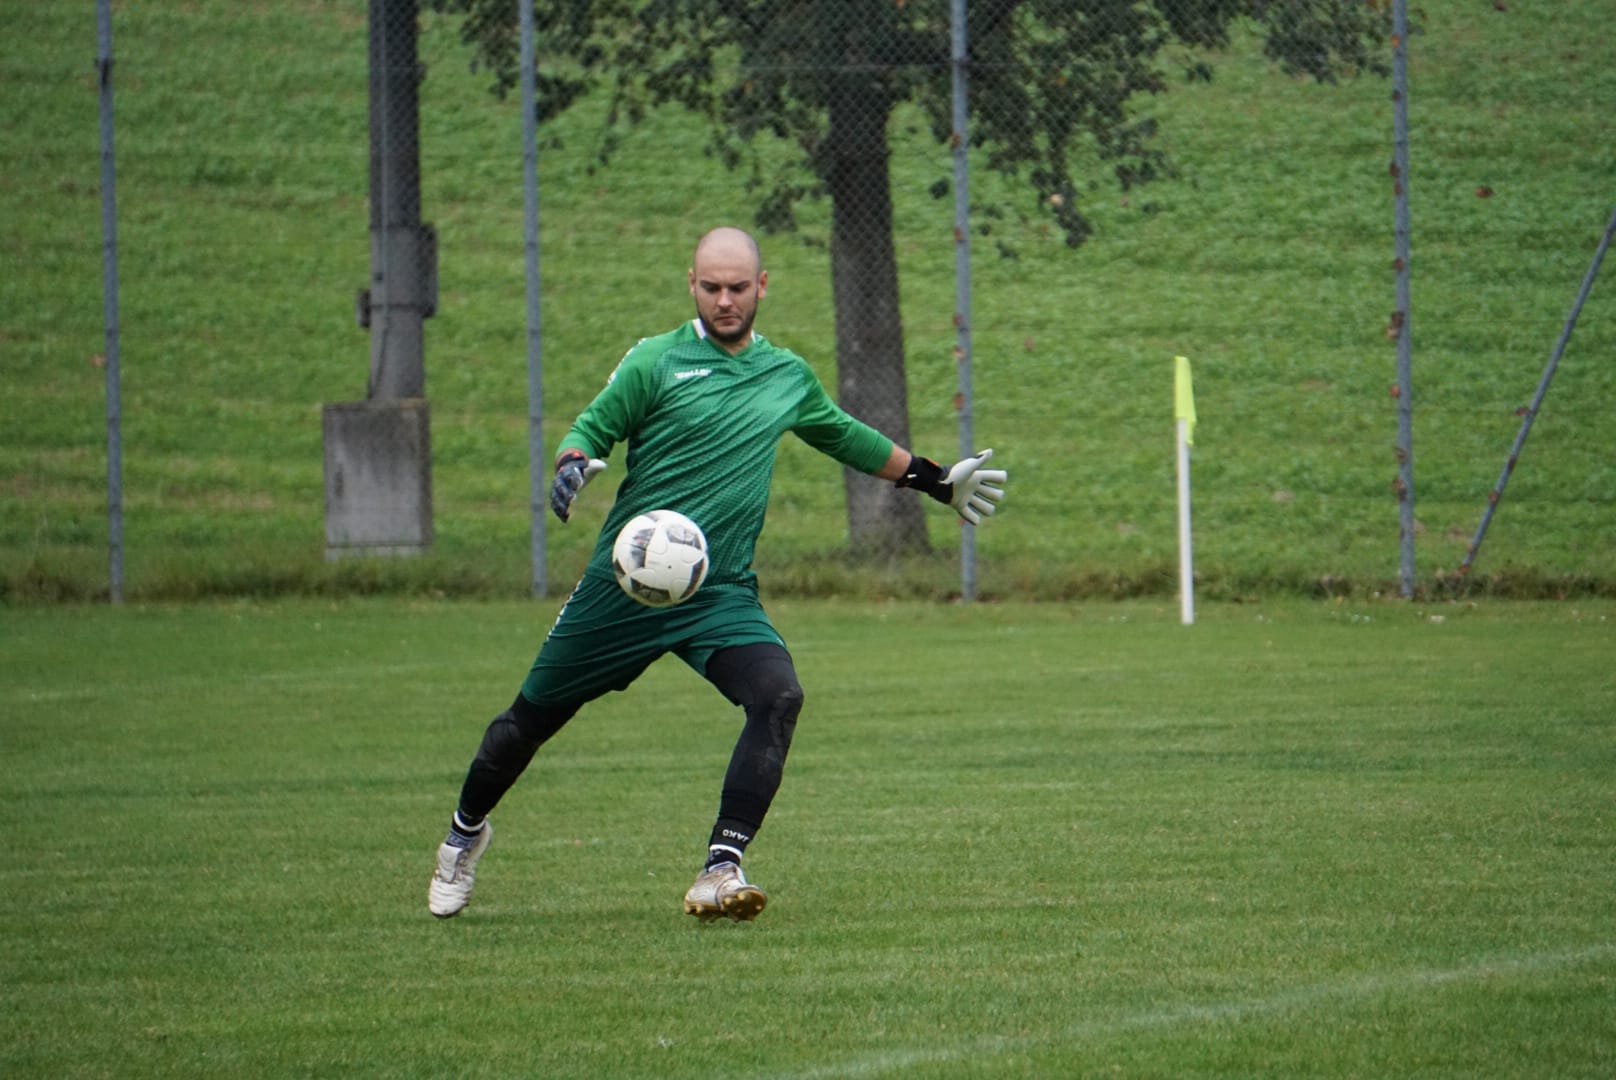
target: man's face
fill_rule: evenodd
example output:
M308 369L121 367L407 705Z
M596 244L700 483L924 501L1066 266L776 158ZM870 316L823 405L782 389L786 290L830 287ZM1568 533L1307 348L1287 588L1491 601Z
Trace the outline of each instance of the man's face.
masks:
M689 274L690 290L696 302L697 313L709 338L728 352L738 352L748 344L760 299L765 295L767 274L759 269L751 250L742 243L717 242L708 244L698 251Z

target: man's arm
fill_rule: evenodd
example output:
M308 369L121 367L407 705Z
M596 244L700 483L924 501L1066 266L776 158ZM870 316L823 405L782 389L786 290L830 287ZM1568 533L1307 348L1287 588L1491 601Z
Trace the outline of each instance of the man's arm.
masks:
M968 524L979 524L982 514L992 514L1003 493L1002 486L1007 476L1004 470L980 468L994 453L989 448L946 469L935 462L894 444L888 437L852 417L832 401L807 364L799 359L806 392L801 420L794 430L808 443L849 466L904 487L914 488L952 506ZM871 468L871 461L879 459L880 445L891 445L879 467Z
M551 510L564 522L569 521L571 504L589 480L609 466L602 457L625 438L643 412L649 394L648 369L656 354L654 346L646 350L646 338L625 354L606 384L574 422L562 439L555 460L555 470L550 499Z
M895 481L901 478L907 470L910 459L914 456L910 451L894 444L893 448L886 462L873 475L882 480Z

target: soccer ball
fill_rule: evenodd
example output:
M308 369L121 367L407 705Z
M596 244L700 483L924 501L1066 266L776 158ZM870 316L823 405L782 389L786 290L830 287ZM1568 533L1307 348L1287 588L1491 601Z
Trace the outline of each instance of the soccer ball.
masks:
M615 539L612 558L613 570L619 584L630 597L647 606L658 608L671 606L687 600L702 584L708 568L708 546L703 532L690 518L671 510L654 510L635 517L625 524Z

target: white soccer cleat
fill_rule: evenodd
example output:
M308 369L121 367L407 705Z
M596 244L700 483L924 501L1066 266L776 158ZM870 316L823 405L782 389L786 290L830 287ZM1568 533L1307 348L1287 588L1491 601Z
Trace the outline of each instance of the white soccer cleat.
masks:
M757 917L767 903L767 896L761 889L747 881L737 863L723 862L703 871L686 893L684 899L684 911L706 922L726 917L738 921L748 921Z
M458 915L470 901L474 885L476 865L491 842L492 830L491 822L485 821L476 841L469 847L461 847L445 842L438 848L437 865L429 887L429 910L435 917L446 918Z

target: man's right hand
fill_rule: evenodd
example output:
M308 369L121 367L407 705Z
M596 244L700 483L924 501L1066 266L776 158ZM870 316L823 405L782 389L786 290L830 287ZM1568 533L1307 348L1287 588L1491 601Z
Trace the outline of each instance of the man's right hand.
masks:
M608 465L605 460L589 458L579 450L569 450L558 462L550 496L550 505L555 514L564 522L569 521L571 505L577 495L593 476L606 469Z

